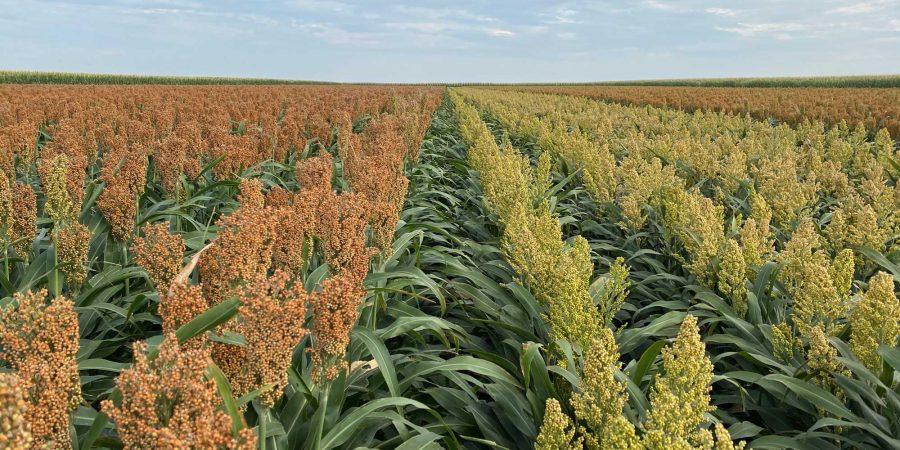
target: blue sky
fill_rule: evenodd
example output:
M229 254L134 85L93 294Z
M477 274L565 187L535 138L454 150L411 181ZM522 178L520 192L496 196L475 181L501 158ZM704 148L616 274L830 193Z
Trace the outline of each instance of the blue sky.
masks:
M900 0L786 0L722 1L667 0L546 2L528 0L376 1L322 0L246 1L155 0L65 1L0 0L0 69L39 70L139 74L206 75L349 81L419 82L482 81L488 82L573 81L739 76L830 75L900 73Z

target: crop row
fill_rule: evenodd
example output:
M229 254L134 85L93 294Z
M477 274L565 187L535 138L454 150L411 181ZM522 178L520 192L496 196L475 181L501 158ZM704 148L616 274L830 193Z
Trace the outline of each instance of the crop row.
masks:
M123 445L127 448L253 448L291 442L326 448L348 439L345 422L326 421L339 429L329 434L323 421L316 432L298 434L300 428L324 419L325 408L311 413L306 396L326 402L328 385L340 393L348 375L348 345L366 293L363 282L376 261L389 258L408 184L404 172L407 161L414 161L439 98L439 90L335 87L45 87L0 88L0 138L3 160L0 172L0 233L3 239L2 307L0 311L0 360L8 372L0 375L4 441L12 448L61 448ZM293 365L299 347L304 364Z
M795 129L771 125L740 116L608 104L577 97L466 88L458 94L503 128L520 148L533 148L540 168L551 154L556 168L575 177L591 197L591 202L577 201L571 206L599 223L581 232L600 253L615 251L635 261L652 251L663 276L681 280L664 303L632 294L613 322L616 328L651 327L641 316L656 305L667 305L660 311L685 308L705 318L704 337L722 382L729 380L738 390L719 384L713 391L713 401L740 430L750 422L759 429L751 447L792 446L818 439L809 434L818 429L822 442L851 442L855 445L885 445L896 430L896 408L884 405L895 400L889 386L896 382L896 365L887 364L896 346L900 316L894 285L899 272L888 256L895 254L898 236L897 154L885 131L869 142L865 130L804 125ZM800 383L813 391L786 409L773 406L784 396L784 387ZM818 420L794 420L806 402L817 411ZM584 425L583 408L573 401L568 412ZM838 417L847 428L826 426Z
M561 224L552 215L544 195L549 188L549 158L543 157L534 172L528 160L507 143L503 148L497 146L493 136L474 108L466 104L460 95L452 95L459 115L462 134L470 143L469 157L472 167L479 171L486 198L494 207L503 227L503 249L508 260L538 300L546 306L552 341L568 342L584 352L583 378L578 391L571 395L571 404L580 427L563 414L556 399L549 399L535 449L575 448L583 442L596 446L602 443L619 448L669 448L692 447L713 448L714 435L703 427L705 414L716 409L710 406L709 387L713 377L712 368L699 335L695 316L687 316L673 345L663 352L665 376L656 377L639 438L636 426L622 413L628 398L628 383L615 377L621 368L619 351L611 329L612 315L618 310L625 295L627 272L619 271L619 285L609 282L597 305L592 302L589 287L593 269L587 240L577 235L568 246L561 238ZM719 424L715 431L716 448L734 448L727 430ZM557 359L565 354L558 350Z
M748 114L759 120L767 120L771 118L794 125L800 125L807 121L822 121L831 126L847 123L851 128L859 124L870 130L887 129L894 138L900 137L900 89L894 88L860 88L856 89L836 88L739 87L653 86L524 86L508 88L523 91L568 94L633 105L648 105L693 111L698 110L726 112L741 115Z

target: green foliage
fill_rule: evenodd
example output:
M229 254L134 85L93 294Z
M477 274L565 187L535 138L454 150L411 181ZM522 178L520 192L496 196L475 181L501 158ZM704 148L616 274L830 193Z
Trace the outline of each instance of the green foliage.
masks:
M142 75L103 74L81 73L53 72L19 71L0 71L0 84L102 84L135 85L149 84L158 85L292 85L315 84L333 84L328 82L293 80L252 78L245 78L190 76L164 76Z

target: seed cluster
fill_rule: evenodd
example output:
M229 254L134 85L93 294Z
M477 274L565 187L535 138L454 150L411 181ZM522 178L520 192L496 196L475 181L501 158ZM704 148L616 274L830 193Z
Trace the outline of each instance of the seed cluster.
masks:
M87 278L87 260L92 233L87 227L79 223L75 222L67 225L58 231L55 237L55 241L57 256L57 262L60 270L64 275L67 282L73 285L81 285Z
M600 318L603 324L608 325L612 324L613 319L616 313L619 312L629 293L628 291L631 284L629 280L630 270L629 266L625 264L624 258L618 256L609 268L609 273L603 285L603 289L602 294L597 302L597 306L600 312Z
M74 205L79 208L82 204L84 196L84 176L88 168L96 159L96 135L86 124L86 118L77 117L73 120L58 124L53 131L53 139L42 148L40 156L43 161L53 161L58 155L66 158L68 173L66 180L66 189Z
M12 186L9 179L4 173L0 172L0 237L4 238L8 238L11 233L14 218L13 213L13 202L14 202Z
M712 432L706 426L706 414L716 409L709 403L713 369L712 364L705 353L705 346L700 339L696 317L688 315L683 322L674 343L662 351L662 371L656 376L649 396L650 409L644 422L636 426L623 413L628 397L627 386L617 375L621 369L620 356L612 331L605 327L586 351L578 389L570 398L575 421L563 413L557 400L549 398L536 447L542 449L558 449L569 448L653 450L674 449L715 449L739 450L744 448L745 442L734 443L728 431L718 423Z
M19 383L17 375L9 373L0 373L0 448L18 450L31 448L33 441L30 425L26 417L28 404L23 387Z
M37 225L37 198L31 186L17 183L12 188L12 192L13 200L12 205L13 219L9 233L13 246L20 257L27 260L36 235Z
M324 153L318 156L309 158L297 163L295 171L296 173L296 178L302 190L321 193L332 192L333 159L330 153Z
M122 136L116 136L111 149L105 154L100 179L105 185L104 190L97 201L97 206L109 223L112 235L120 241L126 241L132 236L140 196L144 193L148 150L140 145L130 146Z
M783 265L778 277L793 300L792 318L801 335L809 337L813 327L820 326L822 331L829 335L837 327L838 321L846 315L847 305L836 288L832 274L832 263L827 254L821 247L821 238L817 233L811 220L807 220L800 224L779 255L779 260Z
M223 330L243 335L246 344L241 347L223 344L214 346L213 357L228 377L235 395L240 396L265 386L267 390L260 395L260 404L271 408L279 398L288 382L288 369L291 364L294 350L308 332L304 327L308 296L301 281L292 281L289 272L277 271L270 277L258 276L245 286L240 297L241 303L236 320L224 326Z
M177 199L180 194L180 178L184 176L191 181L200 175L202 156L200 149L204 148L200 128L196 122L189 122L178 125L176 129L165 135L155 149L154 158L154 165L164 191L171 197Z
M272 256L274 266L298 274L303 268L312 250L314 234L317 222L317 206L320 202L318 193L311 191L303 191L294 193L281 189L271 189L267 195L266 200L266 207L274 210L277 217L277 233Z
M372 230L374 246L386 255L390 250L390 246L408 186L408 180L403 174L403 160L407 150L402 135L403 128L400 121L394 116L387 115L369 123L362 136L354 134L349 116L344 116L339 133L339 152L343 162L344 176L348 181L353 191L366 197L369 204L367 209L369 224Z
M163 320L163 334L172 334L207 309L208 305L206 300L203 296L201 285L188 285L176 282L170 284L166 291L160 293L159 313ZM205 340L205 336L201 335L192 338L182 344L182 348L192 350L201 347Z
M43 159L41 167L42 180L46 199L44 207L45 213L57 224L76 220L77 210L67 186L69 176L69 158L64 154L60 154L51 160Z
M647 447L655 449L684 448L685 443L696 446L706 439L707 430L700 428L701 424L705 422L705 414L716 409L710 405L710 395L713 367L709 359L705 354L705 345L700 338L696 317L688 314L672 347L665 348L662 355L664 376L657 376L649 397L652 406L645 423Z
M228 415L216 409L219 402L219 398L214 381L205 379L204 375L209 359L208 351L202 348L188 350L180 348L175 337L168 334L159 348L159 353L155 359L148 359L146 344L135 344L133 366L122 372L115 383L122 395L122 401L117 405L110 400L103 401L103 409L116 424L119 436L126 449L168 448L237 449L256 449L256 439L251 430L244 428L235 437L231 431L231 421Z
M551 398L546 403L543 422L540 428L540 432L535 443L535 450L549 450L572 449L583 448L583 438L575 438L575 430L572 421L567 415L562 412L559 402L555 399Z
M317 375L321 379L327 380L334 379L344 368L343 357L350 340L349 334L358 319L360 299L366 294L353 274L344 274L331 277L322 282L322 291L312 295L310 299L313 315L313 345L310 351Z
M181 236L170 232L167 222L145 225L142 229L142 236L136 238L131 246L134 254L135 262L147 272L151 281L157 289L164 292L181 269L183 265L183 253L185 244Z
M612 332L605 327L586 352L580 392L573 394L571 402L576 416L584 425L579 427L579 431L590 448L612 448L633 449L640 448L635 428L622 414L624 406L628 398L625 384L615 379L616 372L620 370L619 355Z
M265 205L265 198L262 189L262 183L259 179L253 178L245 178L240 180L238 200L241 206L247 209L262 209Z
M347 277L361 283L369 269L369 262L374 250L366 245L365 233L368 222L367 201L361 194L347 192L336 195L333 194L319 205L318 212L317 235L322 241L326 260L333 272Z
M272 258L273 246L277 223L271 210L242 207L230 215L222 218L217 222L219 232L216 238L200 259L199 268L204 294L211 305L218 304L238 286L241 281L255 278L258 274L265 273Z
M869 280L868 289L854 309L850 318L851 329L850 346L857 358L861 361L875 373L880 373L882 366L882 358L877 352L879 345L896 346L900 336L900 301L896 293L894 281L890 275L884 272L879 272Z
M832 378L835 375L849 376L850 372L839 363L837 351L828 341L822 326L816 326L810 327L809 336L809 350L807 354L807 366L811 381L822 389L833 392L840 397L844 396L843 392L835 383Z
M0 360L4 361L16 372L18 391L22 392L26 405L22 412L25 421L30 427L34 445L55 449L71 448L69 430L71 414L81 401L81 384L75 357L78 347L78 317L70 300L59 297L47 303L47 291L14 294L13 303L0 311Z

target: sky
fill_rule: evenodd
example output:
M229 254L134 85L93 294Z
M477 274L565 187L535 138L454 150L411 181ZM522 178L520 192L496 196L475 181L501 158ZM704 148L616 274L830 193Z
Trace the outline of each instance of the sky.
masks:
M753 0L735 1L663 0L550 2L527 0L385 0L371 1L325 0L244 1L228 0L90 0L68 1L0 0L0 69L133 74L255 77L353 82L563 82L706 77L900 74L900 0Z

